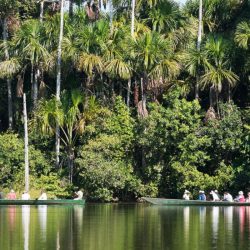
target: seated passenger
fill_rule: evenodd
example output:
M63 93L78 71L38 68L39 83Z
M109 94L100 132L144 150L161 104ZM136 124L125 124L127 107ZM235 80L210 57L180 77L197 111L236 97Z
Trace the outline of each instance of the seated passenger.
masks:
M240 191L239 190L238 195L234 200L237 202L245 202L245 198L243 192L244 191Z
M7 194L7 199L11 200L15 200L16 199L16 195L14 190L12 188L10 192L10 193Z
M233 202L233 199L231 194L227 192L224 192L223 201Z
M23 200L30 200L30 196L28 192L24 191L21 198Z
M183 195L183 199L186 200L190 200L190 192L187 190L186 189Z
M206 201L206 196L204 191L199 191L199 196L198 200Z
M0 193L0 199L4 199L4 194L1 190Z
M38 200L47 200L47 195L44 189L43 191L42 189L40 197L39 196Z
M220 200L216 192L212 190L210 193L212 196L212 200L215 201L220 201Z
M216 190L214 190L215 193L218 197L220 201L221 199L219 192Z
M248 195L245 201L248 202L250 202L250 192L248 192L248 194L246 195Z
M77 196L77 197L73 199L75 200L82 200L83 198L83 192L80 190L74 194L78 195Z

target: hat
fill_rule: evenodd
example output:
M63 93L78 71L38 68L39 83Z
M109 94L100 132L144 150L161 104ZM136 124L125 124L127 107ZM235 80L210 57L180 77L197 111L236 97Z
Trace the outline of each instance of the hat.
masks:
M14 193L14 190L12 188L10 192L13 193Z
M213 191L216 193L218 193L218 191L216 190Z
M191 193L187 190L186 189L184 193Z
M239 195L243 195L243 191L239 191L238 193Z
M200 190L199 193L204 193L204 191Z

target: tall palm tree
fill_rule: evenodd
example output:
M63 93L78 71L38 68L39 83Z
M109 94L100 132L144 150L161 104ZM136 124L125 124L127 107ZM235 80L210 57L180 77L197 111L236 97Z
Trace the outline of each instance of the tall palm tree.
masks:
M197 50L199 54L201 46L202 30L202 16L203 4L202 0L200 0L199 3L199 20L198 31L197 46ZM199 97L199 70L198 68L197 75L197 76L195 88L195 99L198 99Z
M235 42L241 47L245 49L248 49L250 44L250 23L245 21L242 22L237 25L237 26L235 34Z
M2 29L2 33L4 48L4 60L8 61L10 59L8 45L8 18L14 15L18 10L19 3L17 1L13 0L10 0L6 1L2 1L0 4L0 10L1 8L0 15ZM13 129L13 113L12 94L12 89L11 78L7 77L7 82L8 102L8 123L9 129Z
M149 89L151 84L154 88L158 88L165 83L169 82L169 80L178 75L180 69L179 64L175 58L172 43L157 32L148 32L137 39L134 43L134 51L135 56L134 60L135 66L135 70L139 76L141 80L142 104L142 110L146 110L146 94L145 90Z
M61 3L60 14L60 29L58 43L57 63L57 69L56 88L56 100L59 101L60 101L61 83L61 63L62 45L63 36L64 18L64 0L61 0L60 5ZM55 145L56 149L56 165L57 167L59 166L60 158L59 160L60 152L60 131L59 124L57 124L56 129L56 141Z
M227 83L229 89L235 86L236 83L239 79L237 75L231 70L230 66L230 62L228 57L228 53L226 52L227 44L225 40L220 37L210 37L206 43L206 56L207 56L205 68L205 74L201 78L200 83L204 86L210 86L210 106L213 106L211 94L215 90L216 97L217 111L219 115L218 100L218 96L222 89ZM230 101L230 94L229 99Z
M85 128L85 124L91 120L96 112L99 108L94 98L92 96L86 103L84 100L84 95L78 90L73 90L70 92L63 92L59 102L56 97L48 100L41 100L35 113L34 119L32 124L36 124L38 130L43 134L55 135L58 125L61 131L59 139L64 147L67 157L67 162L69 173L69 181L72 182L73 172L73 168L75 156L75 144L77 139L79 135L83 134Z
M16 33L13 38L13 43L19 55L25 63L25 61L29 63L31 67L31 83L33 92L33 96L32 96L34 107L36 107L38 98L38 81L39 73L43 64L45 64L49 61L50 55L48 51L45 46L45 39L42 40L43 28L38 20L33 19L25 21L21 27Z

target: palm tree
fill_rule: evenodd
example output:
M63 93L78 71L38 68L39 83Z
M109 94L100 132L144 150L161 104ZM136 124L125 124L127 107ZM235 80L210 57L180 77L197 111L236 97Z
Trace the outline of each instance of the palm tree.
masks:
M241 47L245 49L247 49L249 48L250 40L250 23L244 21L240 23L237 26L235 34L235 42Z
M57 63L57 70L56 89L56 100L59 101L60 101L61 83L61 63L62 45L63 34L64 20L64 0L61 0L60 5L61 3L60 16L60 28L58 44ZM58 168L60 159L59 160L60 150L60 133L59 124L57 124L56 129L56 165Z
M13 0L9 0L7 1L2 1L0 5L0 10L1 8L0 15L2 29L2 33L4 48L4 60L8 61L10 60L8 44L8 18L16 14L14 13L17 12L18 8L19 5L17 1ZM9 129L13 129L13 114L12 95L12 89L11 78L8 77L7 80L8 101L8 120Z
M59 126L61 132L59 138L63 145L67 156L67 162L69 173L69 181L72 182L73 172L73 168L75 156L75 144L77 139L79 135L83 134L85 128L85 124L91 120L99 107L96 103L95 98L91 97L88 102L84 101L84 95L78 90L73 90L70 92L63 92L59 102L56 97L48 100L41 100L35 113L34 119L32 124L36 124L37 128L42 134L46 134L53 135L57 132L57 126Z
M29 63L31 67L31 83L33 92L33 96L32 96L34 107L36 107L38 98L38 80L41 68L45 64L49 61L50 55L48 51L45 46L45 39L41 39L43 32L43 28L38 20L26 20L23 24L19 30L15 34L13 39L13 43L15 48L18 52L19 56L21 57L25 65L25 61Z
M210 106L213 107L212 98L212 93L214 89L216 95L217 111L219 115L218 100L218 96L222 89L224 84L228 84L229 89L235 86L236 82L240 79L238 77L230 68L228 53L226 53L227 45L226 41L220 37L216 38L212 37L207 41L205 49L206 49L206 55L207 57L205 67L205 74L201 78L200 82L203 86L203 88L208 85L210 88ZM230 91L229 93L229 101L230 99Z
M203 5L202 0L200 0L199 3L199 22L198 31L197 46L197 50L199 54L200 51L201 44L202 32L202 13L203 15L202 11ZM195 99L198 99L199 97L199 71L198 66L197 76L195 88Z
M154 7L150 9L149 14L149 20L151 21L153 30L156 31L161 32L163 31L168 32L173 30L177 28L183 18L180 12L178 4L172 1L159 1Z

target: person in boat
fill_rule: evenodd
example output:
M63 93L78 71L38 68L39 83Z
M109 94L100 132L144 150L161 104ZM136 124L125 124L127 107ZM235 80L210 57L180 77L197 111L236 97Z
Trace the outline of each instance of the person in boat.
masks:
M11 200L15 200L16 198L16 194L14 190L12 188L10 192L10 193L7 194L7 199Z
M183 199L186 200L190 200L190 192L187 190L185 190L183 195Z
M83 194L82 190L80 190L76 192L75 193L77 197L73 199L76 200L82 200L83 198Z
M221 199L221 197L218 191L219 190L214 190L215 193L218 197L220 201Z
M243 191L239 191L238 194L238 195L234 200L237 202L245 202L245 199Z
M210 193L212 196L212 201L220 201L219 197L216 192L212 190Z
M206 196L204 191L200 190L199 193L198 201L199 200L206 201Z
M30 194L26 191L24 191L21 197L22 200L30 200Z
M225 193L224 191L223 201L232 202L233 202L233 198L231 194L230 193L226 191Z
M0 193L0 199L4 199L4 194L1 190Z
M42 189L40 197L39 196L38 200L47 200L47 195L44 189L43 191Z
M248 192L248 194L246 195L248 195L245 201L246 202L250 202L250 192Z

